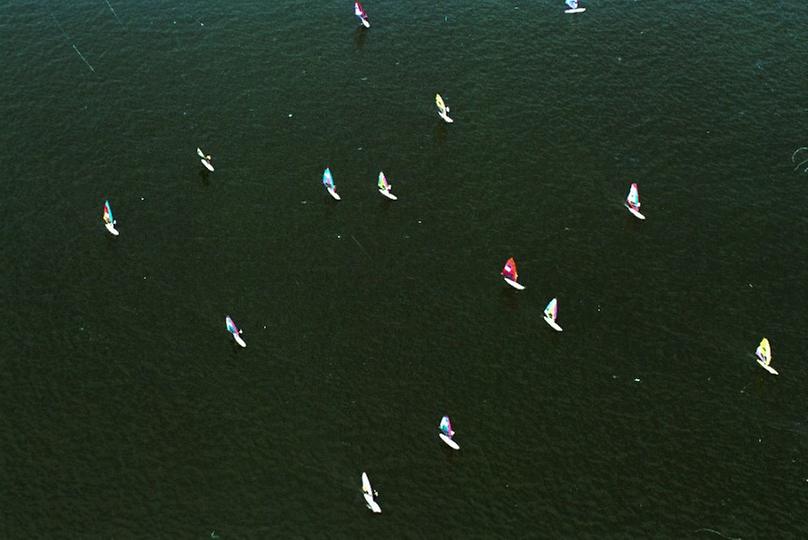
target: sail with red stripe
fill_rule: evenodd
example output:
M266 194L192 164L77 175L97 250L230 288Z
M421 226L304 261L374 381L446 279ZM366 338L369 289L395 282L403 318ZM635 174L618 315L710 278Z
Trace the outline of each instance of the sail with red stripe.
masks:
M363 25L367 28L371 25L368 20L368 16L360 2L356 1L354 4L354 10L355 14Z
M104 223L109 224L114 224L114 220L112 212L111 207L108 200L104 202L103 219Z

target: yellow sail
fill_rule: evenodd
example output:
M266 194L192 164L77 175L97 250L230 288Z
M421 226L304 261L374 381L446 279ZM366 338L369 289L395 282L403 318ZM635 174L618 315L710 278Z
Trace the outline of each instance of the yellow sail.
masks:
M436 94L435 99L436 106L437 106L441 113L445 113L445 108L446 110L445 104L440 94Z
M771 348L769 342L767 338L763 338L757 350L758 355L765 364L769 365L771 361Z

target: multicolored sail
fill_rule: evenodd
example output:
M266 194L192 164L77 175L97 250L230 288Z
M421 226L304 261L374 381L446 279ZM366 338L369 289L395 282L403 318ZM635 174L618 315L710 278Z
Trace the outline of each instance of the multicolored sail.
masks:
M226 327L228 331L232 336L238 345L242 347L246 347L246 343L241 336L242 331L238 328L230 317L226 315Z
M756 350L756 354L758 358L763 364L767 366L770 364L772 357L772 352L770 344L767 338L763 338Z
M323 173L322 180L323 184L328 188L332 188L333 189L335 187L332 175L330 169L331 168L326 168Z
M237 328L232 319L228 316L226 318L226 327L228 331L232 334L237 335L241 333L239 329Z
M446 114L447 109L443 100L440 94L436 94L435 98L435 102L438 109L441 114Z
M439 427L440 431L448 437L453 438L454 432L452 429L451 422L448 416L443 416L440 422Z
M114 224L115 222L109 201L107 200L104 204L103 215L103 219L104 223L109 224Z
M386 178L386 177L383 172L380 172L378 176L378 187L379 189L387 191L391 189L391 187Z
M501 272L501 275L514 281L517 281L518 275L516 264L513 258L511 256L506 262Z
M641 205L638 192L638 187L637 183L632 183L628 195L626 199L626 203L632 208L639 209Z
M544 311L544 316L548 318L555 322L557 318L558 309L557 304L557 299L553 298L548 304Z
M553 297L546 307L544 311L544 321L557 332L562 332L563 330L556 321L558 312L558 306L557 299Z

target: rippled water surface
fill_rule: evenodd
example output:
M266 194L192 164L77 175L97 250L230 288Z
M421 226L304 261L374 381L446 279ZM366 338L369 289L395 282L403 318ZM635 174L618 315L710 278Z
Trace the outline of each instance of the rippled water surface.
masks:
M0 140L3 278L0 376L1 536L8 538L71 537L130 538L400 537L715 538L795 538L808 536L808 412L805 405L808 174L793 167L792 152L808 144L806 86L808 2L591 1L583 15L564 15L560 1L367 1L371 29L359 30L350 2L15 1L0 6L3 63ZM772 342L778 378L756 366L753 350L764 335ZM639 182L646 222L637 221L621 206L631 181ZM507 289L498 272L507 257L515 256L526 291ZM363 470L379 492L383 515L370 515L359 490ZM454 453L437 439L437 423L443 414L451 415L461 451ZM106 198L116 213L120 237L110 237L99 220ZM561 335L541 322L542 309L557 296ZM324 167L330 166L343 201L331 201L319 182ZM400 200L389 203L374 188L379 170L384 170ZM229 313L243 329L248 348L237 348L223 326ZM456 123L446 126L434 113L434 93L445 97ZM214 154L215 174L203 173L195 147Z

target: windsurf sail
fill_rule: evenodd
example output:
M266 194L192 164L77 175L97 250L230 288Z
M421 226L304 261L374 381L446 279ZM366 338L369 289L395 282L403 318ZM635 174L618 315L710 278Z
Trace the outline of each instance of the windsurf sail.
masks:
M757 356L764 364L768 366L770 364L772 356L771 346L767 338L763 338L758 347L756 351Z
M386 177L383 172L380 172L378 178L378 185L379 189L383 190L388 191L392 188L391 187L386 178Z
M576 0L566 0L566 5L571 9L577 9L578 7L578 1Z
M447 109L443 100L440 94L436 94L435 99L436 106L437 106L441 114L445 114L447 110Z
M511 256L506 262L500 274L514 281L517 281L518 275L516 264L513 258Z
M115 223L111 207L108 200L104 202L103 219L104 223L111 224Z
M449 417L447 416L443 416L440 422L439 427L440 431L448 437L452 438L454 434Z
M637 183L632 183L626 201L628 205L635 208L639 208L641 205L638 192L638 187Z
M557 317L557 299L553 298L548 304L545 309L544 312L545 317L555 321Z
M326 168L323 173L322 180L323 184L328 188L335 188L334 183L330 169L331 168Z
M364 9L360 2L357 1L354 3L355 15L361 19L367 19L367 14Z
M227 316L226 319L226 327L229 332L236 335L240 333L240 331L229 316Z

